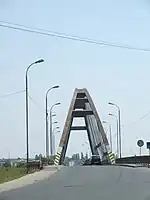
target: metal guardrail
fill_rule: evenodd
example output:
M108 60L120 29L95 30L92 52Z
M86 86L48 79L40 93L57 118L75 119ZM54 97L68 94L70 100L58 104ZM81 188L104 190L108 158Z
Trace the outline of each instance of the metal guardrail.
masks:
M150 164L150 156L131 156L133 157L129 157L117 158L116 160L116 164L141 164L146 165Z
M29 167L30 170L37 169L41 170L43 167L43 163L39 160L35 161L32 161L28 163Z
M28 168L32 171L33 170L37 170L35 169L41 170L43 167L43 163L39 160L31 160L33 161L29 161L28 166ZM18 162L15 167L19 168L20 167L26 167L27 163L23 161L22 162Z

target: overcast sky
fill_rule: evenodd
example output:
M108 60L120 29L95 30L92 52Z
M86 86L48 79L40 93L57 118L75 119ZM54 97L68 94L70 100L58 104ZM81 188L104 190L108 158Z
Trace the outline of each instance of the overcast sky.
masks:
M99 113L101 120L107 120L112 126L113 136L116 132L115 120L108 116L109 111L117 115L116 108L108 106L108 102L111 101L119 105L121 109L121 116L123 144L123 155L128 155L139 154L139 150L136 144L137 139L143 139L145 142L150 140L150 114L141 120L138 119L150 110L150 94L149 90L150 82L150 52L135 51L85 43L28 33L0 27L0 95L22 90L25 88L25 71L29 64L38 59L42 58L46 61L41 64L34 66L29 73L29 93L39 106L30 100L30 155L32 156L37 153L45 154L45 118L44 111L45 103L44 99L46 90L56 84L60 84L60 89L53 91L49 94L48 102L49 106L60 100L61 106L54 109L62 131L66 116L74 89L86 87L91 95ZM96 40L104 40L133 46L141 48L150 48L150 42L149 38L150 32L150 4L148 0L113 0L92 0L78 0L74 1L68 0L63 1L59 0L54 1L48 0L43 1L39 0L28 0L24 1L16 0L0 0L0 20L7 21L69 34L92 38ZM7 157L10 151L11 157L25 156L25 116L24 109L25 94L22 93L17 95L5 98L0 98L0 157ZM68 155L70 155L74 152L87 151L88 147L83 145L86 140L86 133L75 133L71 134L71 140L69 144ZM57 145L61 134L56 134L56 141ZM144 146L142 152L147 153L146 146Z

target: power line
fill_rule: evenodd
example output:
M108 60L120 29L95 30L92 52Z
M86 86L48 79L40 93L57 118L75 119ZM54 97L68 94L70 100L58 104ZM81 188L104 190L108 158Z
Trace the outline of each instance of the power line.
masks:
M45 111L45 108L44 108L36 102L33 98L34 97L32 97L29 95L28 94L29 99L40 109L44 111ZM49 108L48 111L50 111Z
M140 121L144 119L149 115L150 115L150 111L148 111L148 112L144 114L137 120L129 124L124 126L126 129L126 127L130 127L134 125Z
M25 92L25 90L20 90L22 91L18 91L16 92L3 95L0 95L0 98L5 98L11 96L12 96Z
M0 24L1 23L7 24L15 26L23 27L27 29L32 29L40 31L48 32L49 33L56 34L61 36L64 35L62 36L77 38L87 40L92 41L94 40L91 38L83 37L82 37L75 35L70 35L65 33L53 31L45 29L35 27L29 26L23 24L13 23L12 22L4 21L0 20ZM112 42L104 40L95 40L93 41L96 41L106 43L111 45L111 44L115 45L119 45L119 44ZM130 47L131 46L125 45L122 46Z
M8 22L0 21L2 23L6 23L4 24L0 24L0 27L12 29L21 31L33 33L37 34L42 35L53 37L64 39L71 40L75 41L88 43L100 45L106 46L119 48L131 50L141 51L150 52L150 49L144 48L138 48L126 45L113 43L108 41L106 41L94 40L90 38L86 38L77 36L68 35L64 33L56 32L48 30L38 28L30 27L24 25L12 23ZM9 24L10 25L5 25L5 24ZM20 26L21 27L16 27L16 26ZM30 30L33 29L35 30ZM42 32L43 31L45 32Z
M0 19L0 23L9 24L14 26L18 26L23 27L28 29L32 29L36 30L41 31L52 33L60 35L68 36L66 33L58 32L45 29L35 27L23 25L23 24L14 23L6 21L1 21ZM79 36L72 35L72 37L77 37ZM89 38L84 38L87 39Z
M144 114L136 121L131 124L131 125L137 123L141 120L145 119L150 113L150 111L148 111L148 112Z
M146 113L141 117L140 118L139 120L142 120L150 114L150 111L149 111Z
M45 109L41 106L29 95L28 95L31 101L40 109L45 110Z

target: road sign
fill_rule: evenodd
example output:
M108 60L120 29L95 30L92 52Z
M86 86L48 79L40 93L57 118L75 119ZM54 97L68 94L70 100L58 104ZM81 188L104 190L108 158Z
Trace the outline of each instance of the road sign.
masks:
M138 140L137 143L138 146L141 147L144 145L144 141L142 140Z
M147 142L147 149L150 149L150 142Z

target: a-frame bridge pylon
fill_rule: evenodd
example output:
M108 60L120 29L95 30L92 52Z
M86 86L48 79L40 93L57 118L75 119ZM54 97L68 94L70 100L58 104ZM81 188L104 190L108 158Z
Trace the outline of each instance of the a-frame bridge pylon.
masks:
M115 163L114 156L110 150L109 144L97 111L90 95L87 90L88 89L75 89L73 96L68 113L65 124L64 128L59 145L58 150L55 157L55 165L63 164L69 140L71 130L86 130L87 132L88 137L92 155L100 155L102 163L107 163L111 164ZM83 126L72 126L73 118L77 118L75 117L83 117L85 121L85 125Z

